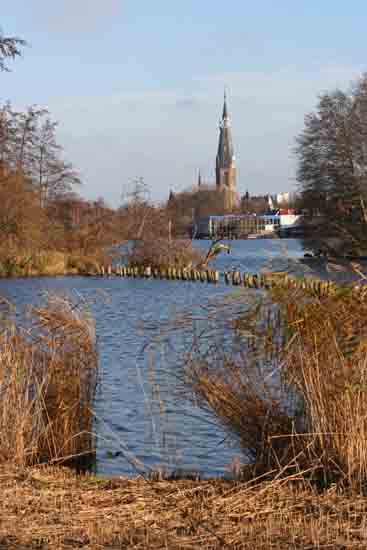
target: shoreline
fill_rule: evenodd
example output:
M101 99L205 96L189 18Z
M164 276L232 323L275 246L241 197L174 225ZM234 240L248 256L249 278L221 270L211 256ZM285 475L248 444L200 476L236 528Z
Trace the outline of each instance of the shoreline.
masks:
M286 549L324 547L339 549L353 547L365 548L367 544L367 531L365 525L366 500L360 496L340 493L332 487L327 491L320 493L305 483L300 483L295 475L291 480L245 483L217 480L197 481L185 480L148 482L141 477L135 479L121 478L103 479L88 475L77 475L65 468L44 466L25 469L2 465L0 471L2 499L1 504L0 543L2 548L52 549L79 548L89 549L106 548L156 549L161 548L198 548L211 549L228 548L265 550L269 548Z

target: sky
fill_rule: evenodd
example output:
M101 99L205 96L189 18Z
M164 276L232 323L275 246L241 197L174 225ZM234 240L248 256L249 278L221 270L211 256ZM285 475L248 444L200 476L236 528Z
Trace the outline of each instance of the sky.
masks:
M205 182L215 181L214 171L224 87L227 87L238 173L238 190L242 195L247 190L253 195L287 191L295 188L296 160L294 156L295 137L302 129L305 114L315 108L319 93L339 87L345 89L367 69L365 31L367 20L367 3L363 0L347 3L340 0L184 0L12 0L1 7L0 26L5 35L16 35L29 42L22 58L11 64L12 73L1 73L0 102L10 100L18 109L34 103L48 108L54 120L59 121L58 136L67 157L80 171L83 183L80 193L88 199L103 197L112 206L118 206L121 198L135 179L143 177L154 201L164 201L171 190L180 191L195 185L199 169Z

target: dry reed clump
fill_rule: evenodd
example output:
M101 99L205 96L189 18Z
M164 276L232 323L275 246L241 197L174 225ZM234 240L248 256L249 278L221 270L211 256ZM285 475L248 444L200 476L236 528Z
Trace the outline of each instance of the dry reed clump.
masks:
M153 239L155 240L147 240L135 241L128 255L127 260L129 264L133 265L157 267L167 267L172 266L181 267L189 267L203 261L203 255L193 246L191 241L185 240Z
M27 328L12 324L5 327L0 336L0 389L1 393L0 406L0 460L14 462L21 465L75 458L94 454L94 439L92 435L93 416L91 408L93 404L97 372L97 361L94 330L92 320L82 309L63 298L49 295L46 307L31 309Z
M367 305L362 303L350 292L343 290L333 296L320 298L305 296L301 290L291 292L280 289L272 292L269 299L263 298L240 319L235 322L236 331L243 339L242 353L235 355L193 355L187 370L187 383L201 406L211 411L228 432L239 440L249 465L246 469L247 475L282 473L286 475L300 471L307 471L309 476L321 483L341 482L359 490L364 489L367 479Z

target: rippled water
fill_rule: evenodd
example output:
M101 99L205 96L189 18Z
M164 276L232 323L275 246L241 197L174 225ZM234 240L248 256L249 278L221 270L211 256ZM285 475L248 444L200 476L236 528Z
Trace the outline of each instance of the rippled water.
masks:
M136 473L133 463L136 458L146 467L163 466L173 469L193 470L207 476L222 475L239 450L228 443L225 435L209 416L178 396L183 354L188 351L191 343L192 326L184 326L171 332L168 327L187 312L201 314L199 324L204 325L208 310L215 311L215 302L228 295L242 291L221 284L217 286L191 282L110 278L60 278L47 278L0 280L0 293L21 308L42 299L44 291L74 293L88 300L95 317L100 359L101 382L96 401L98 443L97 472L104 475L132 475ZM289 269L295 271L304 269L295 259L303 255L300 243L294 240L233 241L231 255L224 254L217 259L216 267L221 270L237 268L242 271L257 272L265 266L275 270ZM201 241L196 245L207 249L209 243ZM110 454L118 454L113 460ZM134 459L127 461L127 455Z

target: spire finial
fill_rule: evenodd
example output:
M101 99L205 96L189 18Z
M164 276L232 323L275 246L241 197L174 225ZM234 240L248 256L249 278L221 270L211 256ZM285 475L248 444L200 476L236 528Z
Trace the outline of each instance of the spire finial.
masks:
M227 98L227 88L225 85L224 90L224 98L223 113L222 118L223 120L228 118Z
M200 169L199 168L198 179L198 187L200 188L202 184L201 173Z

